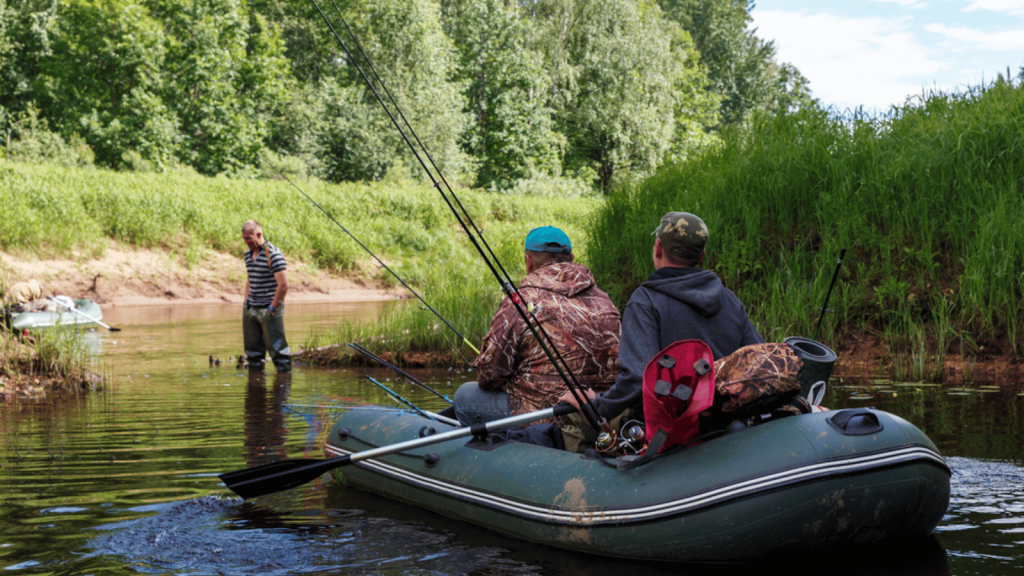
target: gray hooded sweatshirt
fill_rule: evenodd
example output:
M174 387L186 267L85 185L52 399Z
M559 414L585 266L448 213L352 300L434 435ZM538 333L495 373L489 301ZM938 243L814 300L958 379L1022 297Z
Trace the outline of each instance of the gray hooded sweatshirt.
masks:
M713 272L698 268L661 268L651 275L631 296L623 312L619 359L620 372L613 386L594 400L600 415L610 419L627 409L641 404L643 372L647 364L657 353L676 341L694 339L702 340L709 346L716 360L744 346L765 341L751 324L740 300L727 288Z

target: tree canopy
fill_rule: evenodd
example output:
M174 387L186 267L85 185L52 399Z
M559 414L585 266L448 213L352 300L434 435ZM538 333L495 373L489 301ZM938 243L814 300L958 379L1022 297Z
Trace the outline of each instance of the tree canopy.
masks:
M180 165L205 174L266 175L266 162L333 181L368 181L392 176L415 177L419 172L397 131L354 65L359 63L385 102L393 98L450 180L493 190L514 190L524 181L554 182L553 194L570 181L606 191L618 183L649 174L663 162L683 158L707 143L721 126L743 122L754 109L781 114L810 103L805 80L794 67L776 62L774 47L754 36L745 0L424 0L340 0L336 3L289 0L0 0L0 123L4 128L4 153L15 158L45 160L72 154L77 161L126 170L166 170ZM317 4L332 24L323 23Z

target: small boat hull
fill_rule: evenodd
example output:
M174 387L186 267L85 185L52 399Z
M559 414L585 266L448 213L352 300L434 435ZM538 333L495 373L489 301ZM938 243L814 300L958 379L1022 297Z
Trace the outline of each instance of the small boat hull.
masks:
M10 322L11 329L18 331L42 329L58 326L69 326L94 323L94 320L102 322L102 312L98 304L89 298L74 300L78 313L53 304L56 309L52 311L26 312L11 315Z
M359 463L339 470L348 484L520 538L565 549L617 557L690 562L736 562L929 535L948 507L950 471L934 445L919 429L899 417L873 409L882 431L862 436L845 435L826 422L836 411L786 418L664 455L633 469L621 470L579 455L528 444L451 441ZM340 455L416 438L426 426L444 432L452 428L408 413L355 409L342 416L331 432L327 452Z

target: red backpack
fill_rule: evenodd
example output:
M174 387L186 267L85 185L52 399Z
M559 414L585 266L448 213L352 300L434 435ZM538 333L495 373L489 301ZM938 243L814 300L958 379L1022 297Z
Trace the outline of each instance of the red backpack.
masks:
M657 354L646 366L643 376L643 405L646 424L646 439L651 448L657 448L653 438L661 431L668 436L658 451L663 451L672 446L689 444L699 436L698 417L700 412L712 406L715 394L715 372L713 355L709 347L701 340L686 340L673 343Z

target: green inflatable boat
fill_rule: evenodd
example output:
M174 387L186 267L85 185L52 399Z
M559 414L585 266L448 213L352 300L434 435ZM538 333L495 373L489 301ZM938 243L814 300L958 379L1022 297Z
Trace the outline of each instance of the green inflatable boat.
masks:
M895 415L872 409L854 409L801 415L776 420L686 448L676 448L634 468L618 467L616 460L600 459L531 444L458 439L357 462L336 471L348 484L512 536L568 550L618 557L683 562L737 562L901 539L922 538L931 533L946 512L950 495L950 470L934 444L916 427ZM328 439L328 455L343 456L456 429L408 412L365 408L350 410L337 421Z

